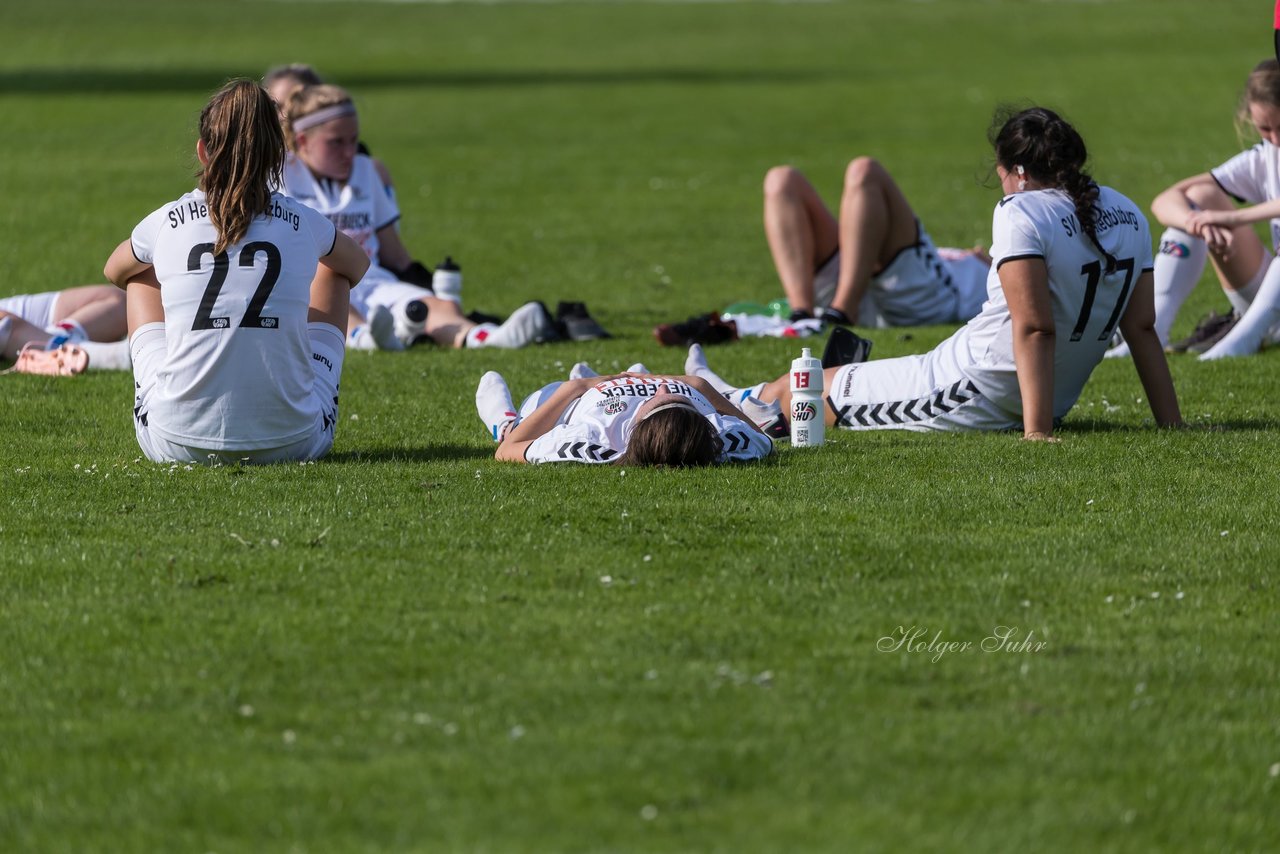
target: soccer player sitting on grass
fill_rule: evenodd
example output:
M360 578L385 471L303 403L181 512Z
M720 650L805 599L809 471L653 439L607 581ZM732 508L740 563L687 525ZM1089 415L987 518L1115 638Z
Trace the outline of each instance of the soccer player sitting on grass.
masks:
M691 467L760 459L772 453L772 440L754 425L750 418L699 377L654 374L638 363L622 374L598 376L583 362L573 367L568 381L550 383L528 397L517 412L504 378L493 370L484 374L476 392L477 409L491 436L500 443L495 456L500 460L524 463L565 462L643 466Z
M113 252L104 270L109 280L126 289L136 392L133 413L138 444L151 461L220 462L307 461L326 455L334 442L350 290L370 263L362 248L314 210L275 191L286 154L282 130L271 97L251 80L230 81L213 96L200 115L196 153L201 165L199 188L149 214Z
M1026 440L1053 441L1053 424L1072 408L1118 325L1123 332L1158 426L1181 425L1179 406L1154 323L1151 246L1147 223L1135 204L1115 190L1097 185L1084 170L1088 152L1073 126L1049 110L1033 107L1003 119L999 112L991 133L996 172L1006 195L995 208L991 253L994 263L982 312L929 353L846 365L825 370L827 397L826 423L849 429L964 430L1005 430L1021 426ZM709 369L699 344L691 346L686 373L704 377L732 401L748 395L790 409L789 377L736 390Z
M87 369L128 370L131 366L127 341L123 340L126 332L125 294L110 285L89 285L56 291L0 298L0 356L14 363L12 370L16 372L55 375L75 375Z
M1273 262L1280 239L1280 63L1269 58L1258 64L1248 77L1237 117L1237 126L1261 137L1257 144L1210 171L1181 180L1158 195L1152 203L1152 212L1167 229L1162 235L1154 269L1156 330L1165 343L1181 305L1197 284L1209 259L1233 310L1227 314L1211 313L1186 339L1169 344L1170 351L1199 353L1202 361L1256 353L1264 343L1280 339L1280 264ZM1271 246L1265 246L1254 229L1254 223L1270 220ZM1129 349L1121 345L1107 355L1125 355ZM1235 202L1249 203L1238 209Z

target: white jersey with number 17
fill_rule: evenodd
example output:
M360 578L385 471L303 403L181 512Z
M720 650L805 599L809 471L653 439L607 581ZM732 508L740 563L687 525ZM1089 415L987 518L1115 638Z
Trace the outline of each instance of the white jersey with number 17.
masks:
M215 255L216 231L210 220L205 194L198 189L156 210L135 227L130 241L137 260L153 265L160 284L165 320L167 356L148 400L147 425L168 441L199 448L234 450L280 447L310 434L320 414L312 392L315 383L307 322L311 287L319 258L332 252L337 230L324 216L288 197L275 192L266 211L252 221L244 238Z
M1003 199L993 213L992 262L987 288L988 297L981 312L938 350L949 349L963 371L985 395L1010 412L1021 414L1021 399L1013 353L1012 320L998 273L1004 263L1029 258L1042 259L1046 266L1055 331L1053 416L1062 417L1074 405L1093 369L1099 364L1140 276L1153 268L1151 238L1146 218L1131 200L1109 187L1101 187L1097 201L1097 244L1083 231L1069 195L1057 189L1020 192ZM1102 249L1115 260L1110 269Z

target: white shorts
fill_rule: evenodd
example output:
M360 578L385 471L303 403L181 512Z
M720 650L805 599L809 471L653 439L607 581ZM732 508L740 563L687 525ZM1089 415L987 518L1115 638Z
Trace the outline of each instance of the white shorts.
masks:
M18 295L0 299L0 310L15 315L44 331L55 324L57 298L61 295L56 291L42 293Z
M519 407L518 413L521 421L527 418L539 407L550 398L563 383L563 381L555 381L548 384L526 397ZM567 423L569 417L576 408L579 399L575 400L568 404L558 418L557 424Z
M338 415L338 392L345 351L341 332L330 324L314 322L308 324L313 346L317 339L324 342L323 355L332 364L332 370L320 360L312 360L316 381L312 393L320 402L321 417L313 426L311 434L290 444L274 448L243 450L226 450L194 447L173 442L157 434L138 413L146 411L147 396L154 387L157 375L166 358L167 351L163 322L145 324L132 335L130 343L135 379L135 430L138 443L146 458L154 462L186 462L206 464L265 463L314 460L325 456L332 448Z
M918 242L900 251L887 266L873 277L859 309L859 325L884 327L958 323L966 322L978 314L986 297L986 283L989 265L968 251L947 248L937 249L923 227L918 224ZM839 250L814 274L815 306L828 307L834 298L838 282L840 255Z
M1012 429L1022 424L1020 416L1010 413L982 394L962 372L949 368L940 368L931 353L846 365L835 374L827 396L828 403L836 417L836 427L854 430L969 431L973 430L994 431Z
M383 306L394 311L404 304L412 300L421 300L435 295L431 290L400 281L383 268L371 267L370 271L356 288L351 291L350 306L367 319L371 306Z

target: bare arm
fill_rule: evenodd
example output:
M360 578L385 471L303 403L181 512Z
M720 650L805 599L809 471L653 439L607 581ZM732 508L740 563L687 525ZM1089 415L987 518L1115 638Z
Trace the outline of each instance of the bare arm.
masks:
M370 265L370 260L364 251L353 239L341 232L337 232L334 246L329 254L320 258L320 264L347 280L349 287L354 288L364 276Z
M1052 438L1053 423L1054 351L1056 335L1048 283L1047 267L1043 259L1029 258L1009 261L1000 266L998 274L1012 318L1014 356L1023 409L1024 438L1038 440Z
M1179 426L1183 423L1176 395L1163 349L1154 328L1155 317L1153 275L1149 271L1140 277L1133 295L1120 322L1120 327L1129 348L1157 425L1164 427Z
M414 261L404 245L394 225L388 225L377 231L377 236L379 241L378 262L381 266L389 270L398 271L406 268Z
M607 381L608 377L589 377L562 383L551 396L530 415L509 431L497 449L495 456L496 460L522 463L526 462L525 454L531 443L555 427L566 407L573 401L578 399L597 383Z
M142 326L148 323L165 321L160 286L153 267L146 265L120 285L126 292L127 325L130 336ZM130 258L133 252L128 249Z
M134 255L131 240L125 240L117 246L109 258L104 268L104 273L107 279L121 289L126 289L130 279L150 268L151 264L145 264L137 259Z
M1227 252L1232 242L1230 226L1195 220L1193 216L1198 210L1187 195L1187 190L1200 185L1209 185L1218 189L1217 182L1210 173L1206 172L1181 180L1161 193L1153 200L1151 208L1158 221L1166 227L1177 228L1204 239L1214 251Z
M1205 210L1193 211L1187 218L1190 233L1198 233L1206 226L1220 226L1231 228L1280 217L1280 198L1255 205L1229 210Z

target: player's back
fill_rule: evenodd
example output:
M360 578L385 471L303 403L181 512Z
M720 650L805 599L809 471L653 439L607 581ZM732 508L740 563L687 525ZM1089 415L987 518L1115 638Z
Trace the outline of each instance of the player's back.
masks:
M1151 240L1146 218L1132 201L1109 187L1101 187L1095 206L1097 212L1096 243L1083 229L1070 196L1059 190L1026 191L1006 197L997 208L993 224L993 264L988 285L988 303L965 330L976 363L970 374L984 393L1016 413L1022 410L1014 363L1011 320L999 277L1000 264L1027 258L1042 258L1046 266L1055 332L1054 373L1054 416L1061 417L1074 405L1094 368L1101 360L1123 314L1138 278L1152 267Z

